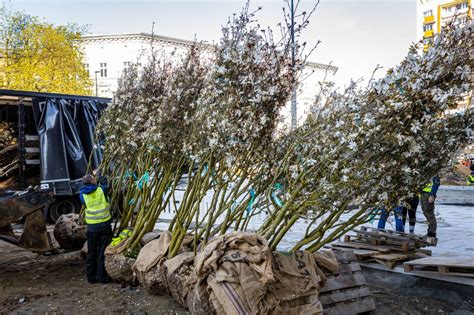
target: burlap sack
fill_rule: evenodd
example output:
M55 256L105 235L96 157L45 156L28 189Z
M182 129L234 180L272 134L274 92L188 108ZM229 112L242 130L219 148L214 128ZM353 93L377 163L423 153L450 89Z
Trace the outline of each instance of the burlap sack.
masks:
M191 314L196 315L212 315L217 314L212 302L211 303L207 284L204 282L199 283L198 278L193 274L190 278L186 284L187 289L188 288L186 296L186 305Z
M86 225L82 224L79 214L72 213L70 214L61 215L55 224L54 229L54 236L56 240L63 249L72 250L78 250L82 248L87 239L87 229Z
M268 287L274 280L271 263L272 259L267 241L256 233L236 232L213 238L198 255L195 260L195 272L199 280L198 284L207 284L209 293L209 299L214 309L217 314L266 314L279 303L274 296L267 296Z
M190 279L193 275L194 271L194 252L185 252L169 260L167 260L163 263L162 268L164 272L164 276L166 280L166 284L168 291L173 297L177 302L186 307L186 297L189 292L190 288Z
M161 233L152 231L152 232L147 233L144 235L143 236L141 240L140 239L140 243L143 247L144 246L151 241L158 238L161 235L159 234Z
M187 297L187 305L193 313L202 312L199 302L207 306L211 303L214 314L322 314L322 306L318 298L319 290L325 279L324 273L319 266L331 270L338 269L338 264L332 252L314 254L302 251L285 255L277 253L271 255L266 240L254 233L234 232L211 240L197 256L195 260L195 273L196 277L194 289Z
M117 254L105 254L105 265L106 271L110 278L115 282L119 283L123 286L134 285L135 283L132 271L132 266L136 260L132 258L126 257L121 253Z
M151 294L166 294L166 288L165 279L162 278L161 263L165 259L171 240L171 233L168 231L163 231L157 239L153 239L142 248L132 268L134 276L143 287Z
M105 251L105 265L106 271L110 278L114 281L124 286L129 285L135 285L136 283L133 276L132 267L135 261L135 259L127 257L122 254L126 247L128 243L129 239L127 238L120 243L114 246L111 244L108 245Z
M166 295L168 292L166 281L163 274L163 268L161 264L158 264L146 272L141 274L140 283L146 290L148 293L156 295Z
M274 295L279 301L278 306L274 308L270 314L274 315L279 314L291 315L302 314L322 314L323 310L322 305L318 298L319 294L319 290L326 278L320 267L323 267L329 270L337 270L338 264L335 255L330 251L317 253L313 254L305 251L299 251L287 254L273 252L273 268L276 280L269 293Z

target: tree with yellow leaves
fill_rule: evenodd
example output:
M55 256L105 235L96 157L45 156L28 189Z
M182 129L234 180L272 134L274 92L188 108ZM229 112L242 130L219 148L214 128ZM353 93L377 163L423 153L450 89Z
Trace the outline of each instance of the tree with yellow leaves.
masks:
M85 29L74 25L58 26L42 21L38 18L18 12L10 12L5 9L0 8L0 60L0 88L7 89L85 95L91 94L92 83L89 77L83 62L84 56L80 46L79 40Z

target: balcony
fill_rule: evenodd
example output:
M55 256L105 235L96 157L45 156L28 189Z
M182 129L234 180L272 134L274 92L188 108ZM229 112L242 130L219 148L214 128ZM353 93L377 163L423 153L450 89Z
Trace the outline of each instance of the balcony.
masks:
M433 36L434 35L434 31L432 30L428 30L424 32L423 35L424 38L428 38Z
M424 19L424 24L428 24L436 22L435 21L435 19L434 15L429 15L431 16L425 16Z

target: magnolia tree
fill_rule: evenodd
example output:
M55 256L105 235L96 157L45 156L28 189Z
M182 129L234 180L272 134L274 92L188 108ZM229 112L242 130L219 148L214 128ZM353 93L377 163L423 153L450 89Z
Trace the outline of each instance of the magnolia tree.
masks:
M271 245L274 249L286 233L301 217L310 218L305 235L293 248L315 250L364 222L373 214L373 209L390 208L399 204L408 196L415 193L446 165L454 152L467 141L473 124L473 112L471 108L463 111L449 112L471 89L471 72L473 61L470 54L473 50L472 25L459 28L451 25L435 38L434 45L424 54L418 45L411 47L409 54L399 66L388 71L385 77L377 81L372 81L364 90L353 84L342 93L331 93L324 104L320 104L302 127L281 139L277 146L281 162L272 174L285 188L282 205L273 205L274 210L259 231L271 241ZM341 221L341 216L348 213L349 205L356 206L358 210L352 211Z
M152 56L149 64L142 69L133 66L122 79L114 103L106 112L100 123L99 127L106 139L102 172L108 174L112 181L113 195L110 202L121 207L120 230L132 226L133 234L129 243L131 249L136 247L144 234L152 230L160 214L168 204L181 176L187 169L190 162L189 157L184 154L183 148L187 146L193 136L192 131L194 123L192 119L196 108L196 102L208 80L209 65L201 58L202 50L195 44L185 53L172 59L158 58L158 52Z
M472 110L453 113L447 112L469 91L472 60L469 53L473 48L471 25L462 28L450 26L438 35L428 53L422 53L417 45L413 46L405 60L379 81L371 80L365 89L354 83L341 93L333 92L330 83L323 86L317 99L322 100L301 127L286 133L277 133L276 127L281 110L288 100L292 86L296 82L305 60L301 46L295 64L291 63L291 43L289 33L284 31L277 40L270 30L262 29L253 21L255 13L250 13L247 6L240 15L234 15L224 27L221 41L216 46L192 45L184 55L160 58L155 53L143 69L133 68L123 78L114 103L106 112L99 126L106 138L101 172L108 174L113 188L112 204L121 206L119 230L130 227L134 230L128 245L129 250L136 249L143 234L152 230L165 208L173 208L174 215L169 227L172 237L167 258L178 254L187 235L192 234L194 251L214 236L233 230L247 230L251 219L262 211L269 213L257 232L267 237L273 250L301 217L308 221L305 236L295 244L294 250L303 248L313 251L368 219L381 207L389 208L402 202L404 198L415 192L445 165L454 151L466 141L473 121ZM178 186L184 177L187 183L177 204ZM302 14L298 33L306 26L309 15ZM207 207L202 211L206 195L210 197ZM349 206L357 209L349 213Z

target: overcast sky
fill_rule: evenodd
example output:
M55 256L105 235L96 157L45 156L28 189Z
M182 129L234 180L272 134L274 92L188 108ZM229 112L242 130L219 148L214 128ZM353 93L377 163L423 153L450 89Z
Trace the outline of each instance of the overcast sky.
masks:
M370 77L374 67L379 64L386 69L397 64L407 52L410 44L416 40L416 0L321 0L308 28L305 32L303 40L312 45L321 39L322 43L309 59L314 62L331 63L339 68L335 81L340 85L348 82L351 78ZM186 39L197 39L211 42L219 39L221 27L232 13L238 12L244 4L246 0L60 0L2 0L14 10L20 10L32 15L40 16L56 24L72 22L90 26L90 32L94 34L126 33L135 32L150 32L154 20L156 34ZM267 26L275 26L283 17L281 8L286 5L284 0L252 0L252 7L262 6L263 10L258 14L259 24ZM313 0L302 0L301 10L307 10L316 2Z

